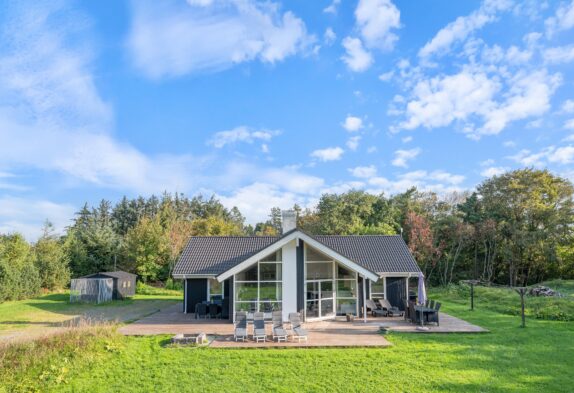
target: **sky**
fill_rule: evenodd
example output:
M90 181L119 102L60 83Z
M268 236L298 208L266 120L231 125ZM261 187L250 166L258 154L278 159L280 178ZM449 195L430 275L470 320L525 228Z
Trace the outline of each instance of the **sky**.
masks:
M100 200L175 192L218 197L227 207L237 206L250 224L266 219L271 207L313 206L322 194L358 189L391 195L412 187L440 193L469 190L488 177L522 167L546 168L559 175L574 180L574 0L562 1L338 0L256 1L252 0L78 1L57 0L48 2L5 1L0 4L0 233L20 232L33 241L40 234L43 221L50 219L61 232L84 203L97 204Z

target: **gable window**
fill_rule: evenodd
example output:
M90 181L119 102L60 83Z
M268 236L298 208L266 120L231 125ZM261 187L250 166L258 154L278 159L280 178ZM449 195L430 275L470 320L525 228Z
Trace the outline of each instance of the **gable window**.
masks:
M278 251L265 257L250 267L235 275L234 283L235 287L235 311L262 312L269 312L281 310L282 293L282 254L280 249Z

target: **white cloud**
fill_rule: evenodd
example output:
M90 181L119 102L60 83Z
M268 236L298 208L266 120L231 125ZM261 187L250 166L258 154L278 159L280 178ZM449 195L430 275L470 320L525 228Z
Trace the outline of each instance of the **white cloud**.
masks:
M554 16L548 18L545 22L546 28L546 32L547 36L551 37L557 32L564 31L570 29L574 26L574 0L569 3L562 3L558 8Z
M373 63L373 58L370 52L365 50L360 39L356 38L349 37L345 37L342 42L342 44L346 51L345 55L341 57L349 69L355 72L362 72L368 69Z
M22 6L8 9L10 23L3 27L2 34L7 49L0 57L0 90L2 94L0 105L0 166L7 168L32 168L48 171L55 171L76 179L98 185L140 192L160 192L166 189L184 189L190 185L188 173L192 166L191 156L148 156L126 143L119 142L112 136L113 116L112 109L101 97L96 87L91 67L91 60L94 54L88 39L90 22L85 16L71 11L61 4L47 3L41 6L31 8ZM73 46L76 42L81 42L81 46Z
M394 75L394 71L391 70L391 71L386 72L379 75L379 80L386 82L391 80Z
M363 121L361 118L354 116L348 115L345 120L342 124L342 127L346 129L347 131L352 132L358 131L363 128Z
M377 150L378 150L376 146L371 146L367 149L367 153L371 154L377 152Z
M422 150L419 148L412 148L414 149L404 150L400 149L394 152L395 157L392 161L392 166L403 167L405 168L408 167L408 161L412 160L420 154Z
M352 137L351 137L347 140L346 145L351 151L356 151L359 145L361 138L360 136L354 136Z
M366 46L370 48L377 48L383 50L391 50L399 37L391 31L400 28L400 12L391 0L359 0L355 13L356 25L360 32Z
M405 137L404 137L400 140L404 143L408 143L412 141L413 139L413 137L411 136L407 136Z
M412 187L416 187L422 191L433 191L438 193L459 192L463 190L461 183L465 180L465 176L453 174L448 172L439 170L430 172L423 170L419 170L400 174L394 181L384 177L371 177L368 181L372 188L367 191L374 193L379 193L384 192L390 194L394 194L403 192Z
M335 42L336 38L336 34L332 28L330 27L329 27L325 30L324 37L323 35L325 44L329 46L333 44Z
M489 79L486 74L469 70L464 70L457 74L439 77L419 81L413 89L413 98L407 103L406 110L407 120L401 124L401 128L408 129L413 129L423 126L427 128L443 127L449 125L454 121L464 121L474 114L487 115L494 105L492 101L495 94L500 88L499 84L494 80Z
M373 165L369 165L371 166L359 166L354 168L350 168L349 171L354 177L363 178L370 178L375 176L377 172L377 168Z
M545 49L542 54L543 57L546 63L553 64L568 63L574 60L574 45L570 45L568 46L556 47Z
M230 130L216 132L213 136L207 143L217 148L221 148L229 144L234 144L238 142L243 142L251 144L257 140L262 141L270 141L275 136L279 135L281 131L275 130L254 130L245 126L240 126Z
M333 0L330 4L330 5L323 9L323 12L326 13L336 14L337 12L337 10L341 0Z
M30 241L35 241L41 234L43 222L47 219L53 223L55 228L58 233L63 233L65 227L70 225L75 212L76 208L67 204L59 204L46 200L37 200L8 196L2 196L0 199L0 233L12 233L17 232L22 234Z
M506 167L495 167L494 166L486 168L480 172L481 176L485 177L489 177L498 176L510 170Z
M491 159L487 159L485 160L480 162L479 165L484 167L488 166L492 166L495 162L495 160Z
M570 119L565 122L563 128L568 129L574 129L574 118L572 119Z
M438 32L418 53L419 57L423 58L427 58L435 54L442 54L448 52L454 43L464 41L471 33L482 28L487 24L496 20L498 12L508 10L513 2L506 0L499 1L493 0L484 0L479 9L466 16L459 17Z
M320 149L316 150L311 153L311 157L316 158L323 162L328 161L333 161L341 159L344 152L343 148L337 147L328 147L330 148Z
M560 147L555 150L550 154L548 156L548 161L552 163L566 164L570 164L574 162L574 146L563 146L565 147Z
M568 99L564 101L561 107L561 111L564 113L568 113L569 114L574 113L574 100L570 99Z
M215 71L225 69L237 64L258 59L263 62L273 64L307 49L315 39L306 32L305 23L290 11L280 13L278 4L270 2L260 3L250 0L223 0L205 1L201 4L169 1L160 2L152 1L132 1L132 21L127 44L134 63L138 69L150 78L172 77L193 73Z

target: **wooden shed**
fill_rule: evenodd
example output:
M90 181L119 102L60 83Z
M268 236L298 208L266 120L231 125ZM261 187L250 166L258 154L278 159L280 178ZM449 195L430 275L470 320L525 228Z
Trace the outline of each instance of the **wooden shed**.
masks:
M136 281L137 275L123 271L116 271L112 272L101 272L81 277L87 279L96 279L109 278L113 279L113 296L112 294L114 300L120 300L125 298L134 296L136 288Z

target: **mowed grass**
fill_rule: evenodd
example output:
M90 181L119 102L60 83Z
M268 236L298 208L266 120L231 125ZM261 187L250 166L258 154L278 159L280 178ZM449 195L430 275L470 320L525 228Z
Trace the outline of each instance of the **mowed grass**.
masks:
M387 337L395 346L387 348L323 349L252 349L175 348L166 346L169 336L139 337L122 337L108 328L107 333L92 334L87 338L72 331L69 340L60 337L61 344L39 343L4 351L4 359L0 351L0 386L4 382L6 391L24 391L38 387L42 391L65 392L138 392L142 391L183 392L259 392L268 391L293 392L501 392L571 392L574 366L574 324L570 322L537 319L529 316L526 329L520 328L520 318L479 302L475 311L470 311L465 289L432 291L430 296L442 302L444 311L489 329L490 333L472 334L391 334ZM515 296L497 300L511 308L519 297ZM80 349L66 342L84 340ZM29 359L18 366L14 359ZM23 356L27 353L37 353L35 357Z
M126 318L141 316L170 304L174 304L182 299L182 294L176 291L166 291L156 294L136 295L130 299L107 302L99 305L82 303L69 303L69 291L60 293L54 293L30 299L0 303L0 339L4 336L22 332L28 329L43 329L47 327L56 327L63 322L78 316L94 317L115 320L126 320Z

